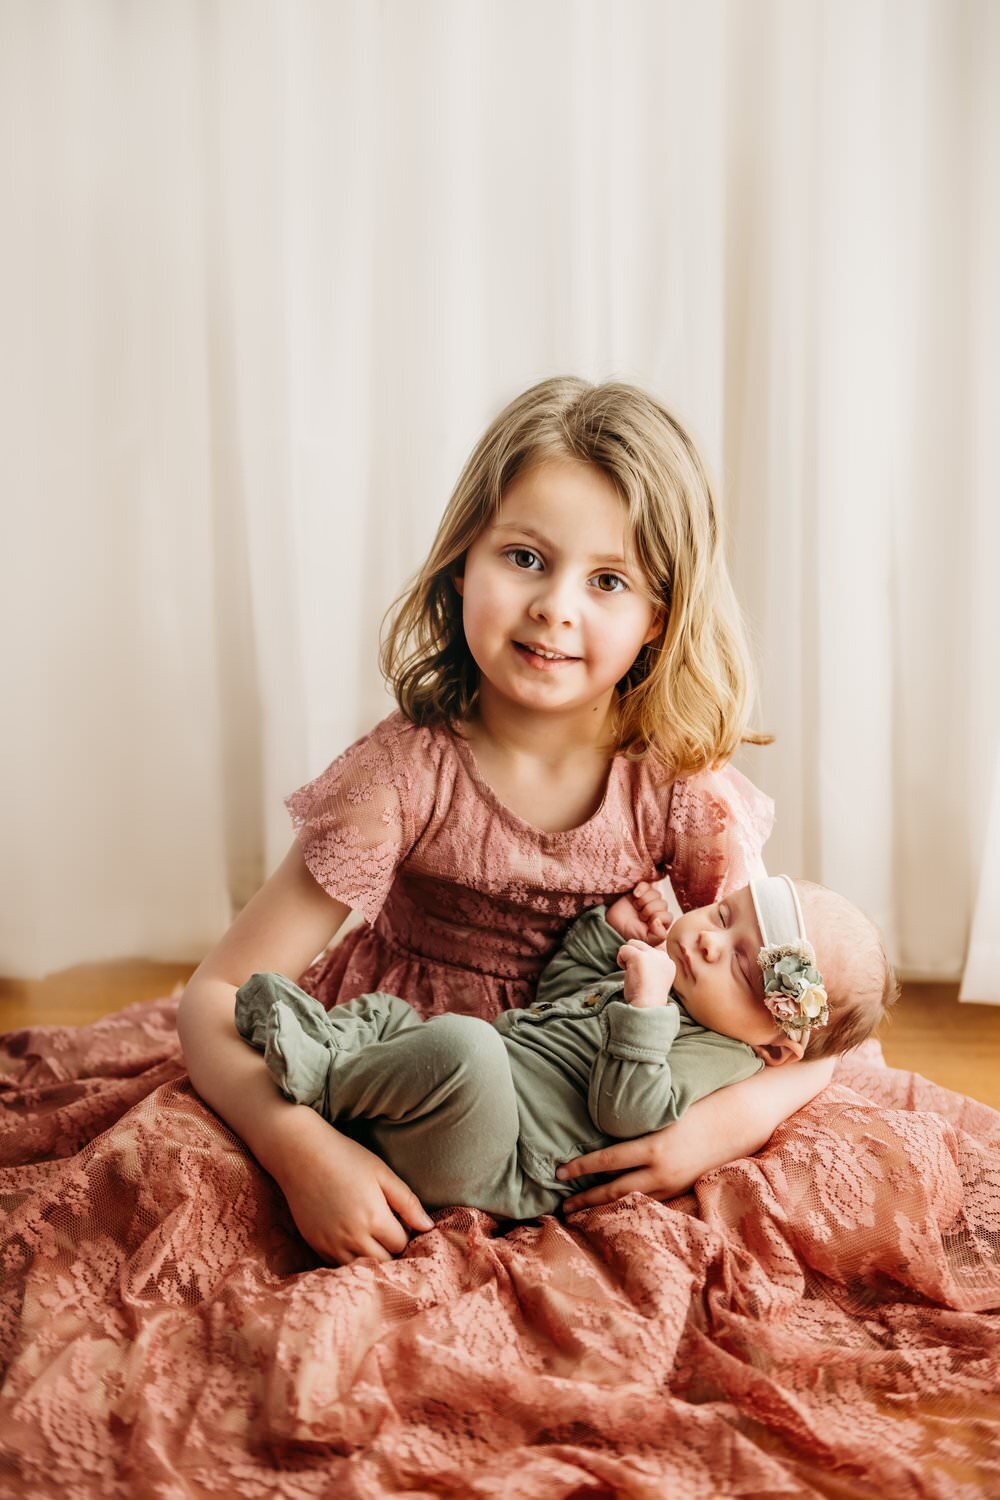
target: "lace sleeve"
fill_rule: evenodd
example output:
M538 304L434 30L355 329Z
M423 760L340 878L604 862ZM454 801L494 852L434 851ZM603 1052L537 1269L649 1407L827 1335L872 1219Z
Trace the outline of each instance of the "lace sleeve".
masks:
M376 919L390 888L397 867L413 844L405 775L394 754L389 717L339 755L322 773L283 799L310 871L329 896L359 911L370 924Z
M667 872L680 907L685 911L709 904L766 872L761 852L774 824L774 802L739 771L728 766L677 780L672 789L667 828Z

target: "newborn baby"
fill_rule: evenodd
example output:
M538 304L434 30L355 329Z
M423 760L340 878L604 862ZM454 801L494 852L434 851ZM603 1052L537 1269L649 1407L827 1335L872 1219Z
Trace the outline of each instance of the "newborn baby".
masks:
M711 906L690 911L671 922L662 896L652 885L581 914L542 974L532 1006L503 1012L491 1022L455 1013L423 1020L403 999L383 993L367 994L328 1011L281 973L254 973L236 992L236 1026L260 1050L285 1097L312 1107L381 1155L429 1208L465 1203L504 1218L526 1219L554 1211L562 1198L600 1180L592 1174L561 1183L554 1174L563 1161L671 1124L698 1098L771 1065L847 1050L872 1035L896 991L878 930L854 905L824 887L778 875L753 881Z

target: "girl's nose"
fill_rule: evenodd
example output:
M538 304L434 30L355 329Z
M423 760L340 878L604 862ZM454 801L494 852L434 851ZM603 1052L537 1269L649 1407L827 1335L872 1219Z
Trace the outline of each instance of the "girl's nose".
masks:
M557 577L550 575L536 593L529 611L532 618L550 623L572 625L576 619L575 591L569 580L561 580Z

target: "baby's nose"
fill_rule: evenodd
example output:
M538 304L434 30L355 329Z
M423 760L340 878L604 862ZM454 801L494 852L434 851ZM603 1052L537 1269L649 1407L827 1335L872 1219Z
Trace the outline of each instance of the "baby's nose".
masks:
M710 930L706 930L699 934L699 944L703 958L707 962L714 962L717 958L720 950L720 946L716 934Z

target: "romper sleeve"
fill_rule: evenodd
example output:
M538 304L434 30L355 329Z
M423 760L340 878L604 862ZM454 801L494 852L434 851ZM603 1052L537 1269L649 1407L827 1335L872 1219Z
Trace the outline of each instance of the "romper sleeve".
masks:
M587 1107L597 1127L611 1137L634 1138L674 1124L697 1100L731 1084L749 1078L766 1066L749 1045L711 1031L680 1034L680 1015L676 1004L639 1010L620 1000L608 1004L602 1018L609 1028L592 1070Z
M315 879L331 897L360 912L369 923L374 922L389 892L397 867L415 842L409 807L407 764L398 744L398 715L391 715L339 755L323 772L283 799L308 867Z
M761 852L774 824L774 802L739 771L729 765L675 781L672 787L666 829L666 871L681 909L685 911L710 904L766 872Z

